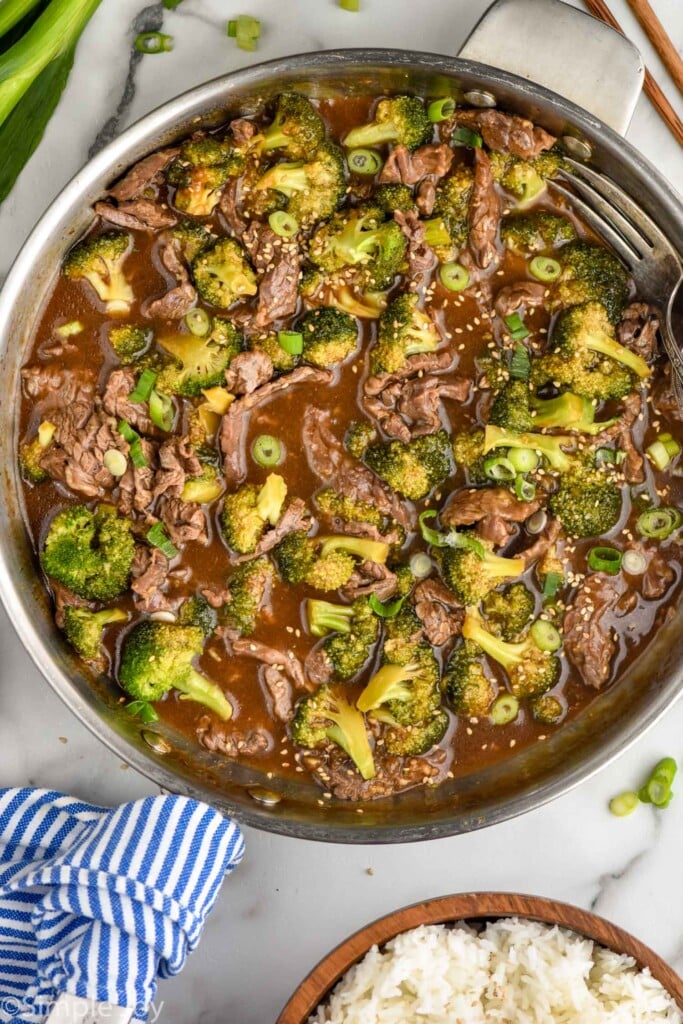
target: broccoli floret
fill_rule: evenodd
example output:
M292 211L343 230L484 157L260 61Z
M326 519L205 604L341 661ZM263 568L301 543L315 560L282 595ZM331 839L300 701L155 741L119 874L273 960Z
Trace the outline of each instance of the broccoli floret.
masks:
M217 499L223 493L223 478L216 466L210 463L203 464L201 476L187 477L181 493L182 501L200 504L209 504Z
M257 617L267 599L275 578L275 571L273 565L265 555L242 564L233 572L228 581L227 588L229 596L227 604L222 608L219 617L221 623L244 636L250 635L256 627Z
M247 260L243 250L236 240L229 238L221 238L216 243L199 253L192 261L192 273L195 285L200 296L208 302L220 308L227 309L241 296L254 296L258 289L254 272Z
M487 655L503 667L507 673L512 693L519 699L539 696L545 693L555 685L558 680L560 672L560 663L558 659L547 652L541 651L529 633L520 643L509 643L495 636L486 630L476 609L468 608L462 630L463 638L471 641L484 651Z
M64 275L71 280L85 280L92 286L100 300L105 303L106 312L112 314L128 314L134 298L134 293L124 274L124 263L131 247L131 237L125 232L111 231L79 243L69 252L64 261L63 268Z
M448 714L441 708L432 717L421 722L404 726L389 726L386 730L384 736L384 746L388 753L397 756L417 756L425 754L441 741L447 730L449 723Z
M483 607L487 620L493 631L507 641L515 641L529 624L535 613L535 599L533 595L522 582L517 582L505 588L501 591L497 590L491 591L484 600Z
M598 361L592 359L590 364L578 354L572 359L553 352L532 360L531 379L535 387L541 387L552 382L557 388L567 387L575 393L590 400L619 400L634 390L634 379L632 373L624 366L610 359L604 358Z
M328 487L316 495L315 502L321 513L332 521L339 519L346 523L369 523L380 529L383 525L383 517L375 506L359 499L338 493Z
M202 632L203 636L207 638L214 632L217 624L217 613L203 596L193 595L184 601L178 613L178 621L181 625L198 627Z
M441 571L444 581L463 604L478 604L492 590L502 582L518 576L524 571L525 565L523 558L507 558L493 554L492 542L475 539L465 546L454 548L449 547L444 550L441 562Z
M342 151L333 143L324 143L308 161L284 162L274 165L259 178L254 187L258 191L273 190L287 197L286 210L303 226L328 218L335 212L345 194L346 186Z
M560 520L565 531L571 536L582 537L602 536L610 531L620 520L622 509L622 492L602 471L580 464L572 472L563 476L560 480L558 490L549 498L549 508L552 514Z
M556 698L546 694L535 698L530 702L530 706L533 718L539 723L550 725L558 724L564 716L564 708L560 701Z
M484 437L484 453L488 454L494 449L512 448L529 449L542 456L548 463L551 468L559 472L566 472L573 466L573 461L563 449L573 445L576 439L571 436L561 435L548 435L531 432L525 432L519 433L490 424L485 428Z
M352 129L344 139L344 145L348 148L375 146L384 143L402 144L411 151L432 139L433 126L426 114L422 101L416 97L398 96L378 101L373 121L365 125Z
M526 382L520 381L509 381L501 390L492 404L489 416L489 423L519 433L543 429L569 429L584 433L595 434L612 425L615 421L594 422L595 407L591 401L586 398L571 392L566 392L553 399L537 399Z
M314 264L329 273L348 267L360 267L364 287L379 289L386 288L392 285L404 262L408 242L395 220L383 221L381 212L375 207L358 207L352 210L338 213L318 229L311 240L309 254Z
M128 586L135 547L130 520L118 517L115 507L102 504L92 511L84 505L74 505L58 513L51 522L40 559L44 572L85 600L108 601L120 595Z
M364 457L366 464L386 483L397 492L412 500L418 500L424 497L436 486L445 480L452 472L451 444L447 433L442 430L434 434L419 437L407 443L394 441L372 445L367 448Z
M453 456L457 465L465 469L470 484L481 484L489 481L484 468L484 461L488 457L484 455L484 446L485 434L483 429L477 428L470 431L464 431L453 435L452 442Z
M303 270L299 287L300 295L309 306L327 305L338 309L352 316L362 319L378 319L387 304L386 292L363 289L363 281L350 281L347 276L348 272L332 273L324 273L316 267L308 267ZM359 275L362 279L366 275L362 270Z
M407 185L396 183L386 183L378 186L373 192L372 200L386 216L390 216L397 210L408 212L416 209L412 189Z
M328 686L323 686L315 693L302 699L298 704L290 727L292 741L298 746L315 749L327 746L331 742L337 744L349 755L364 779L374 778L375 772L373 757L363 715L343 696Z
M297 531L286 536L275 549L274 553L278 569L284 581L290 584L305 583L319 590L337 590L347 582L356 566L353 557L348 553L334 551L325 556L318 555L316 539L308 538L304 531Z
M288 156L296 160L304 159L319 148L324 140L325 130L324 122L308 99L296 93L283 93L278 97L274 117L271 124L263 133L261 145L262 152L266 153L276 150L282 150Z
M19 463L22 475L25 480L33 484L38 484L49 480L49 474L42 468L40 460L47 450L48 445L42 443L40 434L30 441L21 443L19 450Z
M103 660L102 641L102 634L105 627L111 623L126 621L127 613L120 609L107 609L97 612L93 612L85 608L67 606L64 610L64 631L69 641L79 654L87 661L97 664L101 664Z
M576 238L576 232L571 222L563 216L544 210L539 210L527 213L511 215L505 218L501 225L501 239L509 250L522 254L543 252L554 249Z
M474 644L465 639L453 652L447 664L444 675L444 686L447 697L457 714L469 718L477 718L486 716L496 694L495 686L487 677L481 661L481 650Z
M604 306L594 301L572 307L559 314L550 341L555 354L568 362L577 361L589 367L595 366L596 362L605 373L611 362L623 365L639 378L646 378L652 373L645 360L632 349L625 346L616 341L615 333Z
M358 598L351 606L337 605L322 601L311 601L307 602L309 627L314 635L322 635L334 631L323 644L323 648L337 678L345 681L354 677L364 667L379 636L379 623L366 598Z
M241 174L245 167L245 157L233 149L229 143L209 136L189 140L182 144L180 155L170 164L166 172L167 181L176 188L173 203L178 210L196 217L209 217L219 201L221 191L230 178Z
M271 332L263 335L253 335L248 338L249 349L253 351L261 351L267 354L271 360L274 370L281 372L287 372L295 368L300 363L300 354L287 352L280 343L276 332Z
M202 653L205 638L202 629L197 626L173 624L147 620L140 623L125 637L119 671L119 681L123 689L136 700L151 702L158 701L171 689L177 689L185 698L203 705L226 721L232 716L232 706L219 686L201 674L192 664L194 658Z
M108 335L109 342L119 360L123 365L127 365L139 358L148 347L152 338L152 333L150 329L142 326L131 324L117 324L110 327Z
M470 167L461 165L447 178L437 186L434 208L434 216L425 221L426 242L442 256L441 248L460 250L467 242L469 230L468 226L469 208L473 185L473 173Z
M418 296L414 293L404 293L393 300L380 317L378 341L371 351L370 368L372 373L393 373L401 369L409 356L418 353L435 351L440 343L441 338L436 326L429 316L418 308Z
M276 525L282 512L287 493L287 487L282 477L277 474L269 474L263 487L249 483L245 484L234 493L226 495L221 516L221 524L224 535L230 547L241 554L249 554L255 550L268 524Z
M527 205L545 191L548 178L555 176L561 168L563 163L561 155L555 152L544 152L531 161L525 161L511 155L493 151L490 156L494 179L506 190L512 192L519 200L518 206L523 207Z
M603 246L580 240L576 240L563 247L558 257L562 267L562 272L551 297L551 303L556 309L595 301L604 306L610 321L615 324L619 321L629 296L629 279L627 273L617 258Z
M358 328L354 319L346 313L331 307L320 307L305 314L297 328L303 336L303 358L313 365L324 368L331 367L347 358L358 349Z
M352 456L361 460L367 447L377 439L377 431L375 426L368 420L354 421L348 428L345 438L344 443L347 450Z
M184 220L169 230L170 236L177 241L183 257L189 264L201 252L216 240L216 236L211 233L206 226L195 221Z
M242 350L242 338L229 320L217 317L213 319L211 332L204 336L198 336L190 333L159 339L160 346L174 357L175 361L162 369L156 380L156 389L163 393L179 394L185 397L198 397L205 390L225 383L225 372L234 356Z

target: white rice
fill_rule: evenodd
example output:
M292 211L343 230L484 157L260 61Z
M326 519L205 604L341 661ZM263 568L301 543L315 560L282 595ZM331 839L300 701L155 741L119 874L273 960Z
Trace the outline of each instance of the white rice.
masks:
M666 990L646 971L639 971L633 958L612 952L570 931L516 918L507 918L488 924L479 933L464 924L423 926L397 936L380 951L375 945L340 981L329 997L309 1020L309 1024L661 1024L683 1024L683 1016Z

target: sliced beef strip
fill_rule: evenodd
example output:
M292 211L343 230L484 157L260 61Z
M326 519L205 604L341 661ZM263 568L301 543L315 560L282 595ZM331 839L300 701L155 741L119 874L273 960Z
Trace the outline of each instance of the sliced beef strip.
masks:
M217 723L207 715L202 717L198 722L196 733L199 743L211 752L220 754L226 757L234 759L244 756L254 756L268 751L273 745L272 737L263 729L258 728L244 732L231 729L223 723Z
M231 178L221 192L219 207L227 225L234 236L242 239L247 229L247 222L239 212L240 178Z
M291 246L281 247L280 251L263 275L259 285L257 308L253 323L255 329L262 330L275 321L293 316L296 311L298 303L298 287L301 257L297 250Z
M138 198L146 193L148 189L156 184L161 173L180 152L180 147L170 147L158 151L144 158L137 163L113 186L108 191L108 195L119 202L123 202Z
M393 384L415 376L448 370L453 362L453 355L445 349L435 352L421 353L410 356L400 370L393 373L383 373L368 377L364 385L364 394L370 396L377 396L388 387Z
M158 449L158 466L154 479L153 496L156 498L164 494L176 497L180 496L187 478L200 476L203 469L188 438L174 436L165 440Z
M561 531L561 525L558 519L549 518L544 529L537 537L531 545L519 553L516 557L520 557L524 559L525 565L525 569L544 557L557 541Z
M65 610L67 607L80 608L93 608L92 604L69 590L56 580L50 579L50 588L52 592L55 608L54 616L56 625L61 629L65 627Z
M294 703L291 683L285 674L276 666L268 665L262 669L262 676L269 698L270 710L273 717L283 722L288 722L294 715Z
M643 545L636 545L635 549L644 554L648 561L647 567L641 578L641 591L644 598L648 600L658 600L662 598L673 584L676 578L676 573L670 562L671 553L657 547L649 548Z
M263 274L272 263L284 245L289 246L293 243L286 243L284 239L276 234L268 224L253 219L243 234L241 241L249 256L253 266L258 273ZM293 248L297 248L294 243Z
M542 151L552 148L557 139L543 129L524 118L494 110L458 110L447 124L451 128L457 126L464 126L479 132L488 148L526 160L536 158Z
M230 122L229 130L236 144L241 146L250 142L257 133L257 126L251 121L245 118L237 118Z
M104 455L108 450L115 449L127 454L128 446L116 429L116 420L91 407L89 413L81 402L63 409L54 416L56 427L53 441L41 457L40 464L52 479L60 481L72 491L86 497L100 497L113 490L117 482L104 464Z
M642 396L640 392L633 392L624 398L623 402L624 410L618 421L595 436L594 443L601 444L615 440L625 454L625 458L620 467L626 481L631 484L641 483L645 481L644 458L634 442L632 431L638 421L642 411Z
M120 203L116 206L107 202L101 201L94 204L94 211L98 216L112 224L126 229L152 232L172 226L177 223L177 217L166 205L144 198L139 198Z
M39 406L44 419L49 409L53 408L59 410L77 405L87 412L91 410L97 386L96 374L91 369L70 369L41 364L25 367L21 371L21 377L25 394L33 400L32 405Z
M666 363L656 378L652 388L652 406L655 413L669 416L683 422L683 410L680 406L673 390L671 377L672 369L670 364Z
M504 286L496 295L494 306L496 313L501 317L505 317L523 308L530 309L543 305L547 289L546 285L540 282L524 281L519 281L510 285Z
M276 526L266 530L252 553L238 557L234 560L239 563L251 560L272 550L284 537L293 532L301 530L309 531L311 524L311 517L302 498L294 498L290 503L282 515Z
M197 302L197 293L190 280L189 273L181 255L178 240L167 236L162 239L159 250L159 258L172 279L176 282L164 295L143 305L143 315L149 318L179 319L187 313Z
M324 483L340 493L373 505L382 514L390 517L402 526L409 528L413 519L406 505L378 479L372 471L349 455L330 429L331 412L309 406L305 410L303 420L302 441L312 472Z
M368 597L373 594L381 601L386 601L394 595L397 589L398 581L396 574L385 565L369 561L363 561L354 571L346 584L342 587L340 592L345 599L353 601L361 597Z
M304 664L304 674L309 683L316 687L329 682L332 678L334 674L334 670L323 646L313 648L308 655Z
M431 178L426 178L421 182L416 191L415 203L420 214L424 217L430 217L433 212L436 200L436 186L434 182Z
M636 302L629 305L624 311L621 322L617 325L617 339L619 343L635 352L648 362L652 362L658 354L658 343L657 338L659 327L659 318L655 308L643 302Z
M489 156L481 149L474 149L474 181L468 211L469 234L468 245L477 266L482 269L488 268L498 257L496 242L502 211L501 199L496 189Z
M465 615L465 609L446 586L436 579L428 579L421 582L416 586L413 596L416 614L423 624L426 637L433 646L441 646L453 637L460 635Z
M423 145L411 153L404 145L396 145L387 157L378 179L380 183L400 183L410 185L416 185L428 176L434 176L437 180L445 176L450 170L454 156L451 147L445 143Z
M491 543L494 547L499 548L505 546L518 531L516 526L499 515L487 515L478 522L475 532L480 539Z
M597 573L587 577L565 613L563 626L564 636L564 652L581 675L587 685L599 690L610 678L612 662L618 648L613 629L609 628L609 620L617 605L620 595L614 579Z
M184 501L179 497L163 495L159 503L158 514L172 543L178 547L183 547L187 542L198 541L204 544L208 543L208 537L206 519L202 508L198 503Z
M134 557L131 569L132 576L131 589L135 596L136 605L141 612L150 613L175 609L181 599L169 600L164 591L168 582L169 562L167 558L160 549L138 544L135 549Z
M436 784L445 777L445 768L424 757L409 757L404 759L391 756L375 757L376 776L369 780L363 780L348 756L339 747L333 746L324 752L316 751L302 756L302 762L322 785L338 799L356 802L388 797L412 787L426 783Z
M225 373L226 385L229 391L235 394L249 394L269 381L273 374L273 364L267 353L259 350L240 353L233 358L228 369Z
M469 396L471 381L460 377L450 380L434 376L424 376L413 380L398 381L388 386L378 397L366 397L364 405L367 411L389 437L406 442L415 437L435 432L442 428L441 414L441 400L446 399L462 402Z
M475 523L489 516L499 516L509 522L516 523L523 522L540 507L540 501L536 499L530 502L519 501L507 488L497 487L485 487L477 489L464 489L455 493L440 514L440 519L443 525L453 527Z
M140 512L148 510L154 499L153 489L156 471L156 446L147 439L141 438L140 443L147 465L139 467L135 466L130 461L124 474L119 480L118 510L122 515L127 516L134 510Z
M407 253L407 259L410 277L413 282L419 282L434 265L436 258L431 248L426 241L426 231L424 223L420 220L417 212L396 210L394 214L394 219L401 229L408 242Z
M129 400L129 395L136 387L136 376L133 370L127 367L121 367L113 370L109 376L101 401L105 412L118 421L122 419L127 421L131 426L142 433L154 435L157 431L150 417L147 402L134 403Z
M261 662L265 665L278 668L290 679L296 689L307 690L308 688L301 663L292 650L281 651L248 638L235 640L232 644L233 655L250 657Z
M291 386L301 383L318 383L322 385L330 382L332 374L328 371L306 366L302 366L262 386L255 391L238 399L231 404L222 419L220 431L220 444L224 459L224 472L228 488L242 483L247 474L246 455L244 449L244 440L248 414L255 408L275 395Z

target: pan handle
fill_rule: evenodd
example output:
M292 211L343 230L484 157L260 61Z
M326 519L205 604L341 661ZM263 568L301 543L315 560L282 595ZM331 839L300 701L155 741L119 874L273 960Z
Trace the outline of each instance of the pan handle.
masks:
M495 0L472 31L459 54L462 58L490 65L531 80L565 97L588 111L622 135L626 134L643 84L644 64L639 50L620 33L590 15L559 0Z

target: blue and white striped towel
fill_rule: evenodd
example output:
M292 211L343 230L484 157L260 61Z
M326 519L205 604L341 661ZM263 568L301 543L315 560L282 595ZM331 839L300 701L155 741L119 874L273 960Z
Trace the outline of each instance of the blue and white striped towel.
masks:
M151 797L110 809L95 807L59 793L37 789L0 789L0 1021L44 1021L60 992L134 1010L134 1020L145 1020L156 990L156 979L176 975L197 943L206 917L215 901L223 879L241 860L245 846L239 827L202 803L176 796Z

